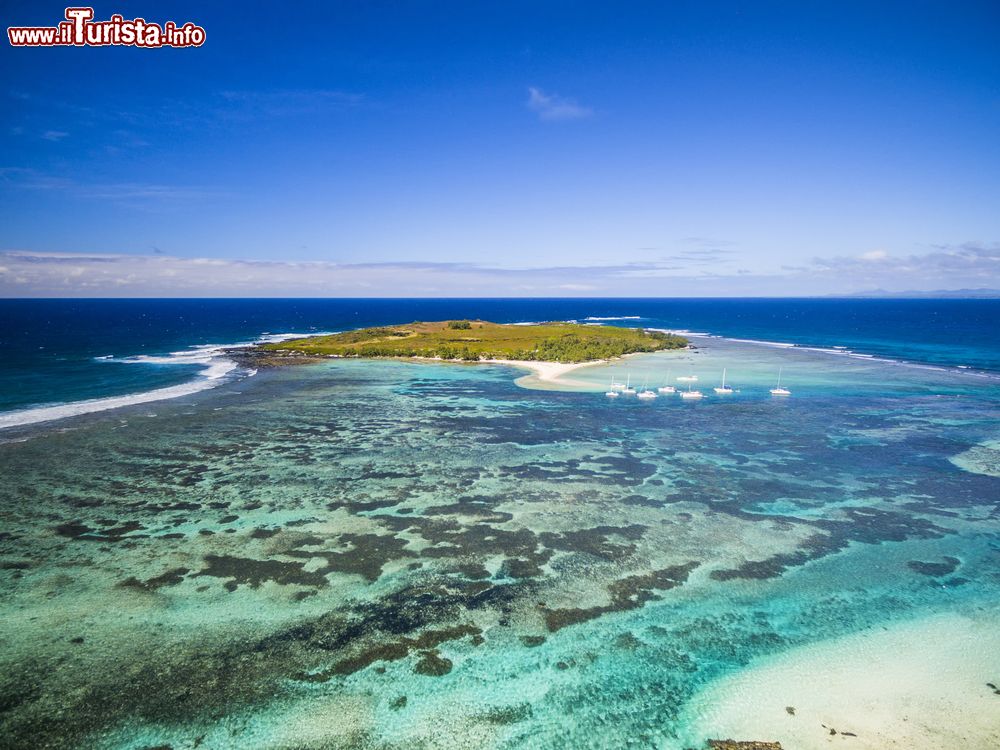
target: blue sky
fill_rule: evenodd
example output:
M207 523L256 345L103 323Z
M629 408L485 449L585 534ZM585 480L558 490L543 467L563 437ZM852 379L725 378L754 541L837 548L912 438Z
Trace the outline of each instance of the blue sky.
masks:
M0 50L0 295L302 295L313 296L786 295L1000 286L1000 7L996 3L728 2L605 3L501 2L154 3L132 1L94 5L97 20L116 12L153 21L192 21L206 28L208 42L199 49L68 48ZM51 25L63 18L63 3L5 2L2 25Z

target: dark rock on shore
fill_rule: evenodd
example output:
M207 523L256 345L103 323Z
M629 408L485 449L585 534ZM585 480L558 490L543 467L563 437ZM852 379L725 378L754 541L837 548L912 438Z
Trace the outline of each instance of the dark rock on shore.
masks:
M252 369L270 368L300 364L306 364L321 361L326 358L289 350L267 350L254 346L223 349L223 353L230 359L234 361L241 367Z

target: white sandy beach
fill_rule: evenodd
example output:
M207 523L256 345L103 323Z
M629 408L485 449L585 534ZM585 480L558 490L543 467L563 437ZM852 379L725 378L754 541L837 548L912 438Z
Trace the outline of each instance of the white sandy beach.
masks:
M532 371L533 375L525 378L519 379L517 383L530 385L531 381L576 388L584 388L591 391L602 390L606 389L606 384L563 377L571 372L582 368L599 366L620 363L627 367L627 360L635 357L648 356L651 352L635 352L623 355L612 360L605 359L574 363L566 363L543 361L511 360L503 359L484 359L479 361L484 363L508 365L525 369ZM660 355L666 351L655 352ZM684 349L676 351L688 351Z
M1000 696L986 683L1000 684L1000 621L986 617L975 620L955 614L945 614L794 649L712 683L693 700L684 724L694 728L689 744L708 738L780 741L785 749L812 750L841 747L853 750L883 750L890 747L911 750L987 750L1000 747Z
M565 363L553 362L495 359L479 360L484 363L507 365L530 370L533 374L533 378L538 381L560 385L579 387L594 388L593 383L563 377L568 373L583 367L604 364L605 360L577 363Z

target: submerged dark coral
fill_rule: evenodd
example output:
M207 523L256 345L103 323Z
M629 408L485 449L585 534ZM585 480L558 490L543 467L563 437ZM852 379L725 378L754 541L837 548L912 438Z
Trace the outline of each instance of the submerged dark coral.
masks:
M615 581L607 588L611 602L607 605L588 608L576 608L550 609L542 607L548 629L553 632L573 624L587 621L608 613L625 611L638 608L650 601L659 598L655 591L665 591L683 584L692 570L699 566L699 562L693 561L684 564L657 570L647 574L631 576Z
M960 564L960 559L953 557L945 556L941 562L929 562L913 560L907 562L907 566L919 574L931 577L940 577L949 575L955 571Z

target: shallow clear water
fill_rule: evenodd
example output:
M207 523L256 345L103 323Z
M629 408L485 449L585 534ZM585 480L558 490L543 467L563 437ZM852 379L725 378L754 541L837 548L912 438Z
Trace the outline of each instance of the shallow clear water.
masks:
M691 723L702 688L755 662L806 644L947 611L995 621L1000 591L1000 479L965 459L1000 438L1000 388L990 376L709 339L694 352L647 355L571 373L593 388L528 390L513 382L524 374L506 367L347 361L272 370L183 398L4 432L1 453L0 723L5 746L131 748L694 747L712 730ZM612 372L655 382L693 371L708 392L724 368L739 393L691 404L667 396L648 403L602 396ZM775 400L767 392L780 365L793 397Z

